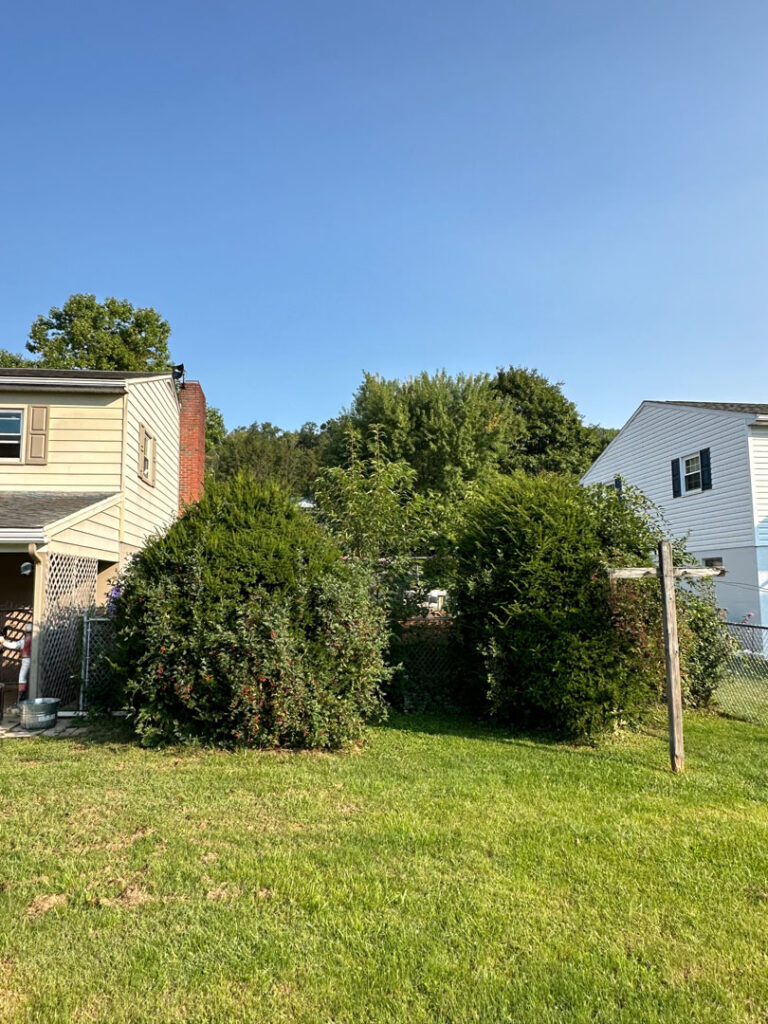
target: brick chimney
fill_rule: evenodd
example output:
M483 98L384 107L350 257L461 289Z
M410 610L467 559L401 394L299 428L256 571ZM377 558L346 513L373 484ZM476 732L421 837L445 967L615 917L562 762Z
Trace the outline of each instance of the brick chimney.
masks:
M186 506L198 500L202 493L205 473L205 447L206 401L200 383L196 381L185 381L179 391L180 414L179 489L179 515Z

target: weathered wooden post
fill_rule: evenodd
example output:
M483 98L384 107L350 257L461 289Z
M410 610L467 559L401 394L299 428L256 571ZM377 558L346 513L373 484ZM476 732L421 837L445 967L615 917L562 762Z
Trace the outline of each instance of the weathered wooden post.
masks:
M682 718L682 699L675 587L675 572L673 562L672 546L669 540L661 540L658 545L659 559L659 574L662 591L662 609L665 650L670 759L672 771L677 773L684 771L684 744Z
M632 567L609 569L607 574L611 580L628 579L658 578L661 583L667 690L670 759L673 772L678 773L684 771L684 747L682 717L682 694L676 607L675 580L683 578L704 578L725 575L724 568L674 567L671 541L662 539L658 544L659 569L648 567Z

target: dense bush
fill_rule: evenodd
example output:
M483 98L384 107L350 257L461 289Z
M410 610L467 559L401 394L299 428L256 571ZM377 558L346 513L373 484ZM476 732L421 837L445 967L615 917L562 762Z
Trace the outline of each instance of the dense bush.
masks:
M240 476L224 483L211 484L204 497L162 536L150 541L123 575L116 612L117 664L132 722L145 743L191 741L232 745L336 747L359 736L365 721L382 710L380 686L389 676L382 657L386 641L382 613L372 602L370 577L362 567L346 563L335 541L281 489Z
M710 706L720 683L726 675L728 661L734 650L733 640L715 608L712 584L707 583L693 590L683 591L679 605L681 668L684 700L687 706L701 708Z
M583 488L571 479L545 474L532 478L517 474L503 480L467 512L458 550L458 621L470 683L486 692L490 713L504 720L568 735L590 735L617 719L640 711L657 698L663 685L658 587L639 584L629 591L611 584L604 570L607 565L651 565L658 532L639 497L626 489L622 498L609 488Z

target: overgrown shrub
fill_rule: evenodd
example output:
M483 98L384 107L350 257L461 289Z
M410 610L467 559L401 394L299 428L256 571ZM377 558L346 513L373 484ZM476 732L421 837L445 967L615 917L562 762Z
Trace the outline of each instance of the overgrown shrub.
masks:
M381 686L389 676L382 657L386 643L382 612L372 602L370 577L363 567L345 562L337 545L307 513L299 509L284 490L242 476L209 486L204 497L162 536L151 540L122 576L116 614L116 666L123 681L129 715L144 743L196 741L226 745L337 747L359 736L366 720L382 712Z
M641 711L657 698L664 678L657 623L658 587L651 586L642 594L640 582L632 591L618 591L605 574L606 565L651 565L658 532L639 496L626 489L621 497L611 488L583 488L574 480L549 474L530 478L517 474L502 481L468 511L459 546L458 620L470 683L486 692L489 711L500 719L565 735L589 736L612 722Z
M488 711L501 719L570 736L587 736L638 713L666 695L660 586L653 580L610 580L605 570L611 566L652 566L663 527L654 509L639 493L625 486L621 495L605 486L583 488L574 480L547 473L531 479L518 474L502 481L468 510L458 548L457 594L458 624L469 684L485 693ZM730 652L728 637L715 609L711 583L678 586L678 616L685 703L700 708L710 703ZM676 564L691 564L683 543L673 545Z

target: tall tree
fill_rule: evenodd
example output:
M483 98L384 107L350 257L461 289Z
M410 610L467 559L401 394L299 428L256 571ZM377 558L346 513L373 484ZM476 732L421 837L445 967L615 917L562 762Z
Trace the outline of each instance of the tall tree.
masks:
M523 428L515 446L501 462L500 468L505 471L521 469L530 474L546 471L581 474L586 470L597 453L594 448L600 444L592 429L586 427L575 405L562 392L562 384L551 382L535 370L510 366L507 370L500 369L493 381L493 389L499 397L517 417Z
M215 472L218 479L227 479L244 470L248 472L261 482L276 481L290 490L295 497L304 497L311 494L313 482L317 472L317 462L314 449L307 446L307 438L311 431L309 425L298 432L284 431L270 423L255 423L248 427L239 427L229 433L223 441L216 456Z
M136 308L126 300L108 298L101 304L93 294L73 294L61 308L52 306L47 315L39 315L30 329L27 350L38 358L34 365L54 369L81 369L160 372L170 369L172 362L168 346L170 326L152 307Z
M361 458L366 459L375 455L370 445L374 427L378 427L390 459L407 462L416 472L416 487L421 493L432 490L442 493L453 492L494 472L500 462L509 456L523 430L522 418L498 397L487 375L448 375L445 371L432 375L425 372L406 380L387 380L377 375L366 373L349 410L329 425L328 458L332 463L343 464L346 451L345 433L351 427L362 440Z

